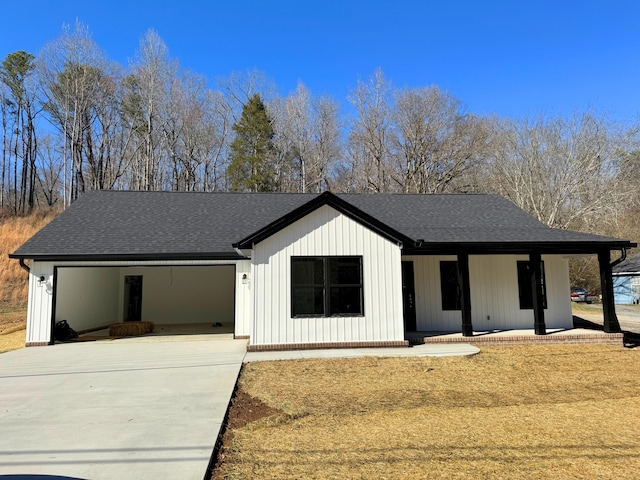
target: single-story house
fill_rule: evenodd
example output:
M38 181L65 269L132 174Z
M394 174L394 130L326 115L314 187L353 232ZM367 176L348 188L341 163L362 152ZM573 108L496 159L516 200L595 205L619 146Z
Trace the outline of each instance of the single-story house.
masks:
M469 337L475 331L534 328L536 334L545 334L547 328L572 328L568 256L598 254L605 307L605 332L620 331L613 303L610 251L624 252L635 245L625 240L549 228L498 195L323 194L96 191L87 193L12 254L29 272L27 346L52 344L54 323L65 318L75 330L89 330L124 321L148 320L160 324L232 322L235 337L248 339L249 349L379 346L406 345L407 332L426 331L461 332Z
M640 255L635 256L627 259L614 267L613 270L614 296L616 304L636 304L640 303Z

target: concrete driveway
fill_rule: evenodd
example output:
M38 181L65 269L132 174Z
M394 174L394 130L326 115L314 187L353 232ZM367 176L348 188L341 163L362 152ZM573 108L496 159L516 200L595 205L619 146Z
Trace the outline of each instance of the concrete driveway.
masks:
M640 305L621 305L617 304L615 307L617 316L622 330L625 331L640 334ZM581 305L580 310L574 310L574 316L578 317L598 325L603 325L603 313L601 304Z
M218 339L214 337L183 337L178 341L162 339L69 344L17 350L0 355L0 477L21 478L10 474L37 474L60 475L91 480L137 478L203 479L245 352L246 340Z

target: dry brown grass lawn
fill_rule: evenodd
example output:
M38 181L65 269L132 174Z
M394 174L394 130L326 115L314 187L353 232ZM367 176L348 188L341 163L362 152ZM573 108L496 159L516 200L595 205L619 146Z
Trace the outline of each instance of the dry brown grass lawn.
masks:
M26 331L26 308L5 307L0 309L0 353L25 347Z
M553 479L637 479L640 471L640 350L611 346L522 346L486 348L472 358L385 358L309 360L247 364L241 377L241 388L284 413L257 421L235 431L235 437L226 452L225 462L216 478L251 478L380 479L432 478Z
M0 334L0 354L8 351L15 350L25 347L25 338L26 332L24 328L12 330L8 333Z

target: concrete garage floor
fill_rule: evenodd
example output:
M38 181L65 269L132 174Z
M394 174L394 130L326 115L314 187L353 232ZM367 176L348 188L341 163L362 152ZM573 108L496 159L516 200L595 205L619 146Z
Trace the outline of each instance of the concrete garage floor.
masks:
M0 358L0 478L6 474L35 474L62 475L93 480L123 478L153 478L202 479L245 354L246 340L214 339L210 336L181 337L181 341L125 341L80 343L30 348L4 353Z
M151 336L165 336L202 335L207 335L219 337L224 334L228 339L233 339L234 326L233 322L218 323L202 323L180 324L154 324L154 332L143 335L146 337ZM97 337L105 337L105 339L109 337L109 328L99 330L79 335L82 337L88 337L98 339ZM126 340L126 336L118 340ZM131 337L134 338L141 338L139 337Z

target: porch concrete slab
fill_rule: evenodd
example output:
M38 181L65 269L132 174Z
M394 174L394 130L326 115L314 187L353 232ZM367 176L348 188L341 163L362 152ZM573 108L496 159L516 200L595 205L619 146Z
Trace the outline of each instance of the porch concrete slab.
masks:
M477 331L473 331L473 337L465 337L459 332L452 333L440 332L420 332L423 337L442 338L446 338L469 339L470 342L474 339L488 336L495 337L520 337L525 336L538 337L533 329L515 329L511 330L499 330ZM559 329L554 329L548 328L545 336L548 337L583 335L591 335L595 336L600 335L604 332L598 330L589 329L583 328Z
M442 332L420 332L423 337L446 338L474 338L486 336L500 337L521 336L527 336L536 337L535 331L532 329L515 329L511 330L498 330L476 331L473 332L473 337L464 337L461 332L450 333ZM554 329L548 328L546 336L581 335L597 335L602 334L602 331L581 328L563 329Z
M176 478L201 480L205 474L246 350L246 340L190 340L184 336L181 341L129 342L94 342L28 348L0 354L0 475L57 475L96 480L103 479Z
M370 356L381 357L401 357L424 356L442 357L443 356L465 356L474 355L480 352L479 348L471 345L458 343L459 344L428 344L418 345L407 348L374 348L340 349L299 350L283 351L246 352L245 362L282 360L289 360L329 358L353 358Z
M573 328L571 329L547 329L547 335L536 335L533 329L509 330L474 331L472 337L466 337L459 333L431 332L419 332L423 337L425 344L438 344L467 343L486 346L497 345L505 346L531 344L543 345L572 344L593 344L624 345L624 333L607 333L597 330L582 328Z

